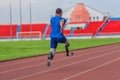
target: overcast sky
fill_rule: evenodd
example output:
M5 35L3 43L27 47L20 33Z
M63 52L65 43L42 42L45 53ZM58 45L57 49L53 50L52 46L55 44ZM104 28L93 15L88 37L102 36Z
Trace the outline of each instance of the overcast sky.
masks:
M50 17L50 15L54 15L55 9L59 7L63 9L63 11L71 7L76 5L77 3L81 2L85 4L86 5L88 5L104 13L110 12L111 16L116 16L120 17L120 9L119 11L120 4L120 0L21 0L22 2L22 23L28 23L30 22L29 11L30 13L29 8L29 2L31 2L32 8L32 22L35 23L41 22L44 21L48 21ZM19 6L20 0L0 0L0 24L5 24L10 23L9 17L10 15L10 1L12 4L12 22L15 23L19 24L20 22Z

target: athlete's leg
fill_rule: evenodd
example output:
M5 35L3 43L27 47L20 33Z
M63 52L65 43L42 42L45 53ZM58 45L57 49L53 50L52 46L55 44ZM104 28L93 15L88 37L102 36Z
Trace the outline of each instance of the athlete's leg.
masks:
M55 48L51 48L50 50L51 60L52 60L55 54L56 49Z
M55 54L55 48L51 48L50 51L50 53L48 55L48 61L47 65L50 66L50 63L53 58Z
M55 52L55 48L51 48L50 53L48 55L48 61L47 65L50 66L50 63L53 58L54 58Z
M70 45L67 39L63 36L62 38L57 39L57 42L60 43L64 43L65 45L66 55L68 56L72 56L73 54L74 53L70 53L68 48Z
M53 58L55 54L55 49L56 51L57 45L59 43L57 43L55 38L51 38L51 41L50 45L51 43L50 49L50 53L48 55L48 61L47 65L50 66L50 63Z
M66 40L65 45L66 55L68 56L72 56L74 54L71 52L69 52L69 48L68 48L70 45L67 39Z
M69 52L69 49L68 48L70 45L68 41L66 39L65 46L66 53L68 56Z

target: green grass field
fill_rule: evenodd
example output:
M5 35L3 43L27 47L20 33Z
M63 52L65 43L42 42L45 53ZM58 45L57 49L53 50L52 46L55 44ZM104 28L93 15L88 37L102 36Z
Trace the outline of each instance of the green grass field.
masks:
M20 58L28 57L31 56L35 56L39 55L48 54L50 49L49 48L50 43L49 40L39 40L34 41L4 41L0 42L0 61L7 60L15 59ZM120 38L111 38L107 39L83 39L69 40L70 44L71 44L70 49L71 50L77 49L86 48L90 47L103 45L116 43L120 42ZM64 45L63 44L59 44L57 50L57 52L64 51L65 51Z

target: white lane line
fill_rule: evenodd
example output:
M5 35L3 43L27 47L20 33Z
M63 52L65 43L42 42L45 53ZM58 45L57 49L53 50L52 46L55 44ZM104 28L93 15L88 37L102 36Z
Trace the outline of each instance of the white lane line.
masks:
M111 63L115 62L119 60L120 60L120 56L119 58L115 59L112 60L100 65L90 69L84 71L80 73L76 74L64 79L64 80L68 80L76 77L89 72L100 68L110 64Z
M41 59L35 59L33 60L26 61L16 62L17 63L12 62L11 64L1 65L0 66L1 67L10 66L19 64L31 62L36 61L43 60Z
M113 51L107 54L97 56L86 59L79 61L69 64L63 66L57 67L52 69L46 70L39 72L29 75L17 78L16 78L12 80L17 80L29 77L33 76L44 73L56 70L62 68L63 68L76 64L84 62L95 59L101 57L105 56L116 53L117 52L118 52L118 50L116 51ZM120 51L119 51L119 52L120 52Z
M78 56L79 55L74 56L67 58L69 57L58 60L53 61L53 63L65 60L73 58L76 58L82 56L89 55L91 53L97 53L102 51L104 51L100 49L98 50L97 50L93 52L87 52L84 54L82 54ZM1 71L0 74L4 73L8 73L9 72L21 70L26 68L37 67L35 66L45 65L47 63L41 63L43 64L38 64L30 66L27 66L19 68L9 70L5 71Z

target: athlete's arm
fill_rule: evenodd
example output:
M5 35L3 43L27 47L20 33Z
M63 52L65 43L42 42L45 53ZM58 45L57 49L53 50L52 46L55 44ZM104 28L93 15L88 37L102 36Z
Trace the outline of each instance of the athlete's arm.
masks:
M63 18L60 22L61 29L61 33L63 33L64 26L65 22Z

